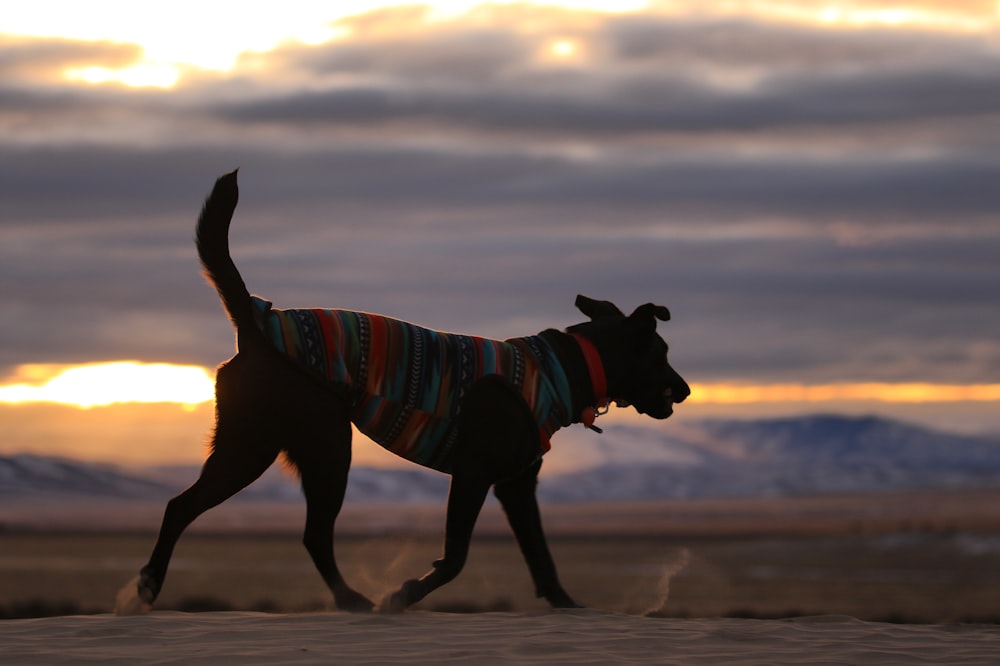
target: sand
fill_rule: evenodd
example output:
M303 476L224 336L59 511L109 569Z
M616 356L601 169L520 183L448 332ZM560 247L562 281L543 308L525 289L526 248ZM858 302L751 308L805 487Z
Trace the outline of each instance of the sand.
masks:
M712 664L995 664L1000 654L1000 627L981 625L900 625L864 622L845 616L823 616L785 620L651 618L592 610L527 613L488 613L464 615L419 611L396 615L357 615L338 613L283 615L242 612L188 614L163 610L140 616L95 615L0 621L0 663L21 664L83 663L128 664L333 664L451 663L456 664L606 664L611 663Z

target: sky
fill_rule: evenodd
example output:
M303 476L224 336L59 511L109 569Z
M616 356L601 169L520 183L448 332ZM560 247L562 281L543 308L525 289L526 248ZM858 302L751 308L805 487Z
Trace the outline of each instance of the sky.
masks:
M183 442L208 430L211 368L233 353L233 335L214 292L200 277L191 234L200 205L217 175L240 167L241 200L232 229L233 254L250 288L281 307L322 306L374 311L449 331L504 338L577 323L576 293L612 300L627 311L647 301L669 306L674 318L660 327L676 367L696 389L675 419L822 412L877 413L955 430L1000 432L1000 8L995 1L814 1L479 3L304 2L293 0L266 6L231 2L4 2L0 26L0 432L0 454L24 450L101 457L142 436L150 410L186 426L172 439L130 449L129 456L158 461L201 457L201 445ZM149 385L170 390L147 396Z

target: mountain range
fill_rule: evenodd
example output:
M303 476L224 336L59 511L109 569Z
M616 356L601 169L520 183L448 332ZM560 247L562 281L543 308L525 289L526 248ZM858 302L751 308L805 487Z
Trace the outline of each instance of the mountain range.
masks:
M607 425L603 437L572 437L555 445L571 447L574 465L556 473L543 472L538 495L544 502L568 502L707 498L774 497L868 492L1000 487L1000 436L974 436L946 433L883 418L817 415L763 420L713 420L687 424ZM196 466L151 467L136 469L24 454L0 457L0 502L31 500L35 498L166 500L194 480L199 472ZM441 502L447 495L448 477L414 467L387 469L356 467L351 472L347 502ZM260 502L300 502L300 494L294 479L276 465L236 499Z

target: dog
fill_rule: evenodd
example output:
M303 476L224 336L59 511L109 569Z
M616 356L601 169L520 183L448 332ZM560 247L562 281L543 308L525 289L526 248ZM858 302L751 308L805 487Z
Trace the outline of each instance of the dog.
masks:
M535 492L542 457L555 430L578 422L595 429L594 416L614 401L657 419L666 419L691 390L667 360L668 346L656 331L656 323L670 319L668 308L646 303L627 316L612 303L578 296L575 305L591 320L560 331L549 329L536 336L500 341L442 333L385 317L338 310L274 310L269 302L251 296L230 255L228 234L238 198L237 171L218 178L197 222L196 245L206 279L215 287L236 330L237 354L218 368L216 380L216 420L210 451L196 483L168 502L150 559L126 590L148 610L161 591L173 549L185 528L205 511L225 501L259 477L282 454L298 472L308 508L303 543L341 611L370 611L374 602L348 585L338 569L334 553L334 524L343 502L351 459L351 423L386 448L417 463L451 474L443 555L423 577L408 580L380 602L380 610L402 611L456 577L466 562L474 525L491 487L500 502L528 566L537 595L556 608L580 607L560 582L546 542Z

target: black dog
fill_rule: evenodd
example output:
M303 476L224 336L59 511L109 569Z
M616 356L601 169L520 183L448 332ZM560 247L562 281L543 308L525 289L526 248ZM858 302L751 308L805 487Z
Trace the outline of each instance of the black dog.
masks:
M126 588L150 605L161 590L174 546L184 529L201 513L221 503L259 477L282 451L299 473L307 505L304 544L341 610L371 610L373 602L347 585L336 566L333 544L334 523L343 501L351 458L351 421L384 446L418 462L451 473L444 554L423 577L407 581L381 604L386 610L402 610L454 578L464 566L475 521L491 486L499 499L529 567L538 594L555 607L578 607L560 583L544 537L535 492L542 456L552 430L579 421L593 428L594 413L612 400L664 420L691 390L667 362L667 344L656 334L656 320L669 320L667 308L646 303L627 317L613 304L578 296L576 306L592 320L563 331L547 330L537 336L501 342L439 333L381 317L338 311L308 310L272 311L269 303L251 297L228 252L228 229L238 198L236 172L220 177L204 206L197 227L197 246L207 279L215 286L237 331L238 354L218 369L216 385L216 420L212 450L196 483L168 503L154 550L135 583ZM405 338L416 357L402 360L399 341ZM328 355L311 354L313 344L331 345ZM379 391L391 376L401 376L401 384ZM362 360L343 350L360 348Z

